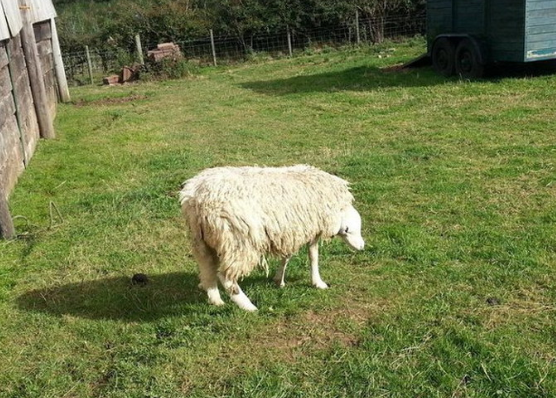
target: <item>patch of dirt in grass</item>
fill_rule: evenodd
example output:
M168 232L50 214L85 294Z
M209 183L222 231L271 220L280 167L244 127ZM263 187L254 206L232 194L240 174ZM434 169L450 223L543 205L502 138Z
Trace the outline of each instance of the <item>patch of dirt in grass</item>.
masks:
M390 66L381 68L380 70L383 72L392 73L408 73L410 70L410 68L406 68L403 64L398 64L396 65Z
M293 361L307 353L325 349L337 345L347 347L358 346L362 329L368 324L369 320L383 312L387 303L350 302L344 307L338 307L328 310L311 310L287 317L275 323L269 324L261 334L253 339L254 343L251 347L257 352L262 348L272 351L281 359L287 361Z
M541 287L537 291L532 291L521 289L511 297L504 301L500 300L494 304L490 301L485 301L486 305L476 310L481 316L485 318L484 325L487 330L493 330L505 325L519 323L528 324L528 328L532 330L537 329L542 329L548 326L547 323L552 317L548 314L556 314L556 308L546 294ZM536 318L536 322L531 321Z
M133 94L125 97L107 98L103 98L95 100L87 100L81 99L74 102L74 106L81 107L93 105L112 105L119 104L136 101L137 100L142 100L147 98L147 96L138 94Z

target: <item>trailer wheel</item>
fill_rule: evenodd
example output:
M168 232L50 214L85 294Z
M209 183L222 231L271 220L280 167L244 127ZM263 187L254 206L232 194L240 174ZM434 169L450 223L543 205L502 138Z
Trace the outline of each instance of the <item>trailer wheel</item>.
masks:
M468 39L463 39L457 47L455 54L455 65L456 73L463 78L470 79L481 78L484 73L484 66L480 61L480 50L477 45Z
M432 51L432 62L434 70L438 73L446 77L452 76L454 73L454 57L455 51L454 46L450 40L446 38L438 38L434 43Z

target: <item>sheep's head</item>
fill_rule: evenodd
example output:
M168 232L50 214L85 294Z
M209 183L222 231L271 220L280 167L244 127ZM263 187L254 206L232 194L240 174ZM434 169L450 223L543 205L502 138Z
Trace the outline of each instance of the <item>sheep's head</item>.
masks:
M358 212L354 207L350 206L341 213L341 217L340 226L338 234L349 246L356 250L362 250L364 247L364 241L361 235L361 218Z

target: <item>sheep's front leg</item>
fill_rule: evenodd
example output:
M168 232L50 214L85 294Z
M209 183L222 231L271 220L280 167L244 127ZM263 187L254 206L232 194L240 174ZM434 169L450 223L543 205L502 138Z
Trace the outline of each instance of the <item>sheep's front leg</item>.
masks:
M285 285L285 273L287 265L291 257L285 257L287 258L283 258L281 264L277 270L277 271L273 279L277 286L281 287L282 289Z
M312 284L316 287L320 289L325 289L329 286L322 280L319 272L318 257L318 239L316 239L309 244L308 253L309 251L309 257L311 268L311 274Z
M218 276L223 286L228 293L232 301L242 309L248 311L256 311L257 308L250 300L241 289L237 282L233 281L218 273Z

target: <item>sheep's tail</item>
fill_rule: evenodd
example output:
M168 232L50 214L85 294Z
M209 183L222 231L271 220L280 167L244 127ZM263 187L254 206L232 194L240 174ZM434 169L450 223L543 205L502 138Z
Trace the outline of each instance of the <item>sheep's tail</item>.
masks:
M179 193L179 202L182 206L190 200L195 197L196 192L197 188L197 184L195 184L193 180L187 180L189 181L185 181L182 185L182 188Z

